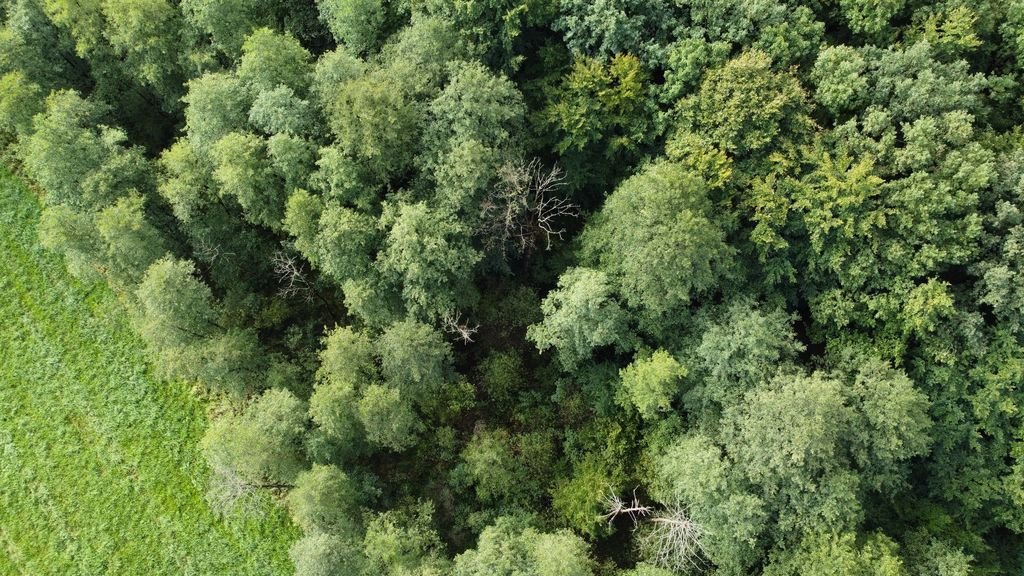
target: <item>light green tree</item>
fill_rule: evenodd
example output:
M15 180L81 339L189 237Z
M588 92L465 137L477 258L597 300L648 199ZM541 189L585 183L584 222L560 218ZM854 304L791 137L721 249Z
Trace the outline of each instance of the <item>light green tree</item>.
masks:
M356 54L366 54L374 51L378 48L387 31L388 17L388 5L381 0L317 0L317 6L321 19L328 28L335 39Z
M286 390L272 389L266 391L249 405L241 414L224 416L214 421L204 436L201 447L213 472L215 484L233 473L254 487L291 486L306 464L302 449L302 439L305 433L307 419L305 403Z
M715 288L720 278L728 274L734 251L725 241L725 232L714 219L706 183L682 165L664 162L651 165L619 186L606 200L602 210L590 223L583 239L584 255L599 264L600 269L616 280L619 292L630 306L645 310L655 317L686 307L693 298Z
M622 352L632 348L633 344L627 323L627 316L615 297L607 275L600 271L584 268L574 268L562 274L559 279L558 288L550 293L542 302L543 321L528 328L527 337L536 344L541 352L554 348L563 369L570 370L589 358L596 347L613 346Z
M334 576L338 574L362 574L366 564L359 541L350 539L344 536L322 533L313 533L304 536L295 542L289 551L289 555L295 568L295 576Z
M358 534L361 527L360 494L359 487L341 470L335 466L314 464L312 468L299 474L295 481L295 487L288 493L287 502L293 520L307 533L332 533L350 537Z
M659 350L648 356L636 360L620 372L622 387L619 399L619 403L634 407L644 419L653 419L660 413L670 410L672 401L680 390L681 379L687 375L687 370L665 350Z
M471 246L468 228L452 215L429 207L422 203L399 205L395 220L385 240L383 250L378 254L377 264L380 271L399 286L407 309L414 316L425 319L437 319L447 312L468 306L476 299L476 290L472 282L474 267L481 255Z
M248 87L253 96L283 86L289 88L300 97L305 96L310 84L313 70L310 55L294 37L287 33L281 34L267 28L259 28L247 36L242 46L242 54L237 70L238 79Z

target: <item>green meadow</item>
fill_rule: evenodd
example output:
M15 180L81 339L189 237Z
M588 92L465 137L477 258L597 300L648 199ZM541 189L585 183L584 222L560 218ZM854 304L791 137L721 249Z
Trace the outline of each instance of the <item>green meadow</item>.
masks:
M0 173L0 418L0 574L34 575L267 575L292 573L287 551L297 534L281 507L268 500L261 503L260 512L243 518L220 518L204 501L206 469L197 445L206 425L205 406L184 383L168 384L156 380L147 369L143 349L117 299L104 284L84 285L66 273L62 261L38 246L36 227L40 210L33 194L10 174Z

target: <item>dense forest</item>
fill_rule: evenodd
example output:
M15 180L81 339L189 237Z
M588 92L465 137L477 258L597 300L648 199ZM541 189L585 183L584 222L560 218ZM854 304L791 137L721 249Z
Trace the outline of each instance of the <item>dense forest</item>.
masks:
M190 382L216 406L201 446L210 467L207 499L224 515L255 514L254 499L274 495L304 534L290 552L296 575L550 576L707 574L945 576L1024 573L1024 43L1023 0L0 0L0 140L4 162L42 190L41 240L81 279L108 282L126 307L160 378Z

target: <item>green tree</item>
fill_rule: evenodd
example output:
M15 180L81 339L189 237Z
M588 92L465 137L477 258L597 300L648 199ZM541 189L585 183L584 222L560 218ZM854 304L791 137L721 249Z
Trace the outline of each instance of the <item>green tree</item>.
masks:
M413 159L412 150L416 147L422 114L418 106L382 72L378 71L346 82L335 92L333 101L327 103L326 107L329 117L329 124L336 138L336 144L346 154L364 164L377 179L383 180L409 168Z
M647 97L647 75L636 57L626 54L615 56L607 65L592 59L577 60L545 111L545 116L560 135L556 148L561 154L570 151L602 154L609 159L623 152L635 152L649 141L654 134L654 114Z
M320 368L317 375L322 379L333 382L343 382L362 383L377 379L377 369L375 363L375 357L378 352L374 345L366 334L351 327L338 326L329 332L323 341L323 348L320 354Z
M765 568L766 576L783 576L813 573L828 576L850 575L855 576L903 576L907 573L898 554L898 545L883 534L875 534L868 537L859 545L852 533L833 534L809 536L803 540L798 548L786 554L780 554Z
M182 100L186 103L185 113L185 130L195 151L200 158L205 158L214 144L229 133L242 130L246 127L252 97L246 89L244 83L234 75L222 72L208 74L189 80L187 93Z
M382 335L375 345L381 361L381 373L387 383L403 391L403 394L417 402L423 402L440 390L451 370L452 354L451 347L437 330L428 325L409 319L391 325Z
M376 262L382 273L401 287L401 294L409 312L420 319L435 319L452 310L463 308L473 303L478 295L472 282L474 267L481 255L470 245L468 228L452 215L430 208L423 202L414 204L404 204L398 207L396 217Z
M855 529L862 513L858 499L862 490L906 480L906 474L889 474L910 458L925 453L929 444L925 397L907 379L883 364L862 363L862 380L854 386L852 395L839 379L818 372L810 376L780 375L767 386L749 393L740 409L727 412L724 432L728 449L746 478L762 488L765 494L781 495L791 503L779 525L782 530L798 527L811 531L828 526L832 529ZM846 438L871 436L866 431L871 429L895 434L892 438L870 447L850 446ZM894 394L900 400L890 408L880 404L869 390L875 386Z
M482 193L493 181L505 156L515 156L523 145L512 136L522 132L526 110L521 95L513 83L506 78L495 75L478 63L456 63L451 66L452 77L449 83L429 105L428 121L424 130L423 142L426 150L421 161L432 174L438 185L437 195L444 206L473 216L479 209Z
M234 197L242 208L248 221L254 224L262 225L275 230L280 228L283 220L286 197L280 182L275 176L268 153L266 142L256 134L232 132L217 141L211 149L211 157L215 165L213 176L219 186L221 194Z
M218 49L232 58L237 58L240 54L244 42L253 30L262 25L269 25L274 13L266 10L266 6L253 0L182 0L181 7L182 12L189 23L202 32L209 35L213 43Z
M151 87L159 95L163 107L168 110L178 110L185 76L184 66L190 53L185 42L184 20L176 5L165 0L147 0L117 1L106 0L101 3L105 23L104 34L115 54L141 83Z
M331 460L347 461L364 452L366 433L362 426L358 409L359 396L355 385L344 379L318 382L310 399L310 416L315 425L320 436L314 439L314 443L321 442L327 446Z
M891 20L900 13L906 4L906 0L877 0L873 1L857 0L841 0L839 4L842 14L851 30L864 36L869 39L885 41L894 31L890 24Z
M276 389L266 391L249 405L242 414L225 416L214 421L204 436L201 447L215 475L233 472L255 487L291 485L305 466L302 444L307 419L305 404L288 391Z
M594 349L606 346L614 346L617 350L626 351L634 346L628 327L626 314L614 296L606 273L586 268L574 268L562 274L556 288L542 302L543 321L528 328L527 337L537 345L538 350L543 352L553 347L564 370L571 370L590 357Z
M267 364L266 352L261 346L255 331L251 329L230 328L205 338L176 346L154 349L158 374L167 379L181 379L200 382L213 392L225 393L234 401L240 401L256 391L265 387Z
M522 494L529 484L528 471L517 459L514 452L513 439L505 429L479 429L474 432L473 437L462 452L461 457L473 482L477 498L483 502L507 502L515 504L528 499L533 495Z
M318 0L317 5L321 18L335 39L356 54L366 54L374 51L378 48L387 31L388 11L386 4L380 0Z
M310 62L311 56L291 34L280 34L268 28L259 28L247 36L242 46L242 55L237 68L238 79L247 86L254 96L281 86L289 88L300 97L305 96L310 85L313 69Z
M782 145L802 141L812 132L814 125L808 115L807 97L796 78L787 73L773 72L770 56L758 51L747 51L726 63L722 68L707 73L697 94L679 102L678 109L682 123L695 133L702 135L724 151L739 158L756 157Z
M869 84L866 74L867 62L855 48L840 45L827 47L820 51L812 72L812 78L816 87L814 94L816 100L835 116L853 110L859 110L864 104L868 96Z
M32 128L33 118L36 114L41 112L42 91L39 85L32 82L20 71L15 71L4 74L0 79L0 134L5 133L12 136L28 135Z
M78 209L98 209L106 206L133 189L145 193L152 189L152 167L139 148L125 146L127 134L120 130L103 126L102 121L106 112L104 106L83 98L73 91L54 91L46 100L46 111L36 116L33 123L35 131L24 143L21 153L28 174L48 192L47 202L51 204L67 204Z
M399 453L415 444L422 425L409 400L399 389L372 383L364 389L357 408L359 417L367 438L373 444Z
M769 379L779 370L795 362L797 356L805 347L797 341L791 318L780 310L765 310L748 299L742 298L727 306L720 315L705 327L696 351L696 367L700 370L696 384L686 395L687 405L693 412L712 414L717 418L718 410L738 404L744 394Z
M286 133L278 133L269 137L266 142L268 158L275 174L282 183L284 190L291 191L307 185L310 177L314 170L316 154L316 147L314 143L303 138Z
M382 49L380 58L386 69L385 74L388 80L398 83L408 95L418 100L432 98L443 85L448 76L450 63L460 60L472 60L472 48L459 41L459 32L451 21L439 17L416 14L408 25L399 30Z
M480 64L473 62L461 62L452 65L450 81L429 106L429 123L425 131L424 142L439 153L453 143L471 140L483 142L496 149L503 149L519 145L513 140L514 135L522 131L526 109L520 93L513 82L504 77L496 75Z
M361 76L367 71L367 63L362 60L342 46L332 51L321 54L315 61L311 86L312 100L318 103L321 109L328 110L329 106L333 101L336 91L345 83Z
M300 99L290 87L282 84L274 88L260 92L254 100L248 116L249 121L253 126L270 135L278 134L307 135L313 130L315 121L314 113L310 103L305 100Z
M161 197L169 203L176 219L181 223L186 225L192 222L193 218L197 218L217 200L212 172L205 164L189 139L178 139L168 148L163 151L159 160L159 166L162 172L159 181L158 191Z
M295 576L333 576L339 574L361 574L365 568L365 558L362 553L360 543L356 540L351 540L343 536L321 533L307 534L295 542L288 553L295 567Z
M83 280L99 280L103 257L104 247L97 228L95 219L92 214L76 212L64 204L44 208L40 216L39 231L41 244L47 249L57 251L63 254L67 268L73 275Z
M564 32L567 44L574 54L606 60L622 54L640 54L647 63L657 63L663 58L663 49L677 26L681 24L680 14L673 9L673 3L662 0L647 1L639 0L605 0L598 2L587 2L580 0L567 0L561 3L561 14L555 22L555 29Z
M349 536L358 534L360 529L360 488L341 470L335 466L314 464L312 468L299 474L295 481L295 487L288 493L287 500L292 519L307 533L328 533Z
M610 532L610 525L603 516L609 495L618 490L624 481L621 463L609 462L611 454L586 454L578 461L574 463L571 476L559 480L552 490L552 506L571 528L593 538L605 535Z
M164 255L165 249L162 235L146 220L143 197L137 195L122 197L117 203L101 211L96 217L96 228L106 247L105 263L107 267L107 274L113 284L132 289L140 283L150 265Z
M691 299L715 288L722 276L728 273L734 250L726 243L724 229L713 220L706 182L681 165L662 162L651 165L619 186L607 199L600 213L591 221L584 236L583 247L585 256L597 262L602 270L614 278L625 301L631 306L645 310L655 317L687 307Z
M329 202L320 216L318 235L315 240L316 262L326 274L340 283L352 279L364 277L368 274L372 265L372 258L380 241L380 234L374 219L358 211Z
M633 406L644 419L653 419L661 412L670 411L672 399L680 392L680 380L687 375L687 370L665 350L658 350L648 357L639 358L619 372L622 384L620 403Z
M217 314L211 289L196 274L195 264L190 261L174 259L168 256L157 261L148 268L136 292L141 312L139 330L148 344L159 349L190 344L213 335L218 331Z
M926 453L931 445L930 433L932 422L928 415L929 400L903 372L894 369L883 360L868 358L857 360L850 391L860 422L850 436L853 459L861 469L861 479L877 491L896 490L906 483L909 473L907 462L910 457Z
M432 524L434 509L430 502L424 502L412 507L393 510L378 514L368 521L363 543L369 562L369 566L373 573L397 576L401 574L443 574L447 564L442 555L444 546Z
M17 71L22 72L28 81L37 84L47 91L59 88L85 89L89 83L87 63L78 56L73 40L56 25L47 15L44 2L33 0L10 0L2 16L4 25L0 30L0 73L5 74Z
M584 541L570 532L540 533L521 520L513 517L501 517L482 531L476 548L467 551L456 557L454 571L455 576L482 576L486 574L534 574L538 576L586 576L594 573L594 562L589 557L589 549Z
M703 533L699 541L709 560L724 574L747 574L762 556L765 545L763 533L769 526L769 508L764 500L751 491L719 445L711 438L696 431L673 439L672 443L655 463L656 470L652 493L659 500L670 505L684 505L692 520L702 527ZM693 474L692 470L700 470L701 474Z

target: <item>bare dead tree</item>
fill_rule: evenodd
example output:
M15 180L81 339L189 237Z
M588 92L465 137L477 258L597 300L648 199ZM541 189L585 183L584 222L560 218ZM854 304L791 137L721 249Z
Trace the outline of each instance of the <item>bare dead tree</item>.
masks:
M232 252L223 252L219 244L212 243L205 234L194 241L195 253L198 258L210 264L215 263L219 258L223 257L227 258L236 255Z
M301 297L307 302L312 301L314 292L303 262L296 256L280 250L272 255L273 272L280 286L278 292L284 298Z
M211 475L206 496L211 507L222 515L236 511L246 513L255 510L257 504L256 487L247 482L232 469L225 466L215 466L211 471Z
M477 232L484 239L485 247L501 251L503 257L507 259L510 254L525 254L537 248L538 238L543 238L545 249L550 249L553 239L562 239L566 229L563 224L565 219L579 217L579 207L567 199L557 196L557 191L565 185L564 172L557 166L547 170L537 158L529 162L517 161L506 162L498 171L498 182L481 204L481 225Z
M222 465L214 465L211 471L206 498L212 508L222 515L234 512L239 512L245 514L258 511L259 505L258 493L262 490L280 491L292 488L292 484L274 483L255 483L246 480L230 467Z
M703 528L689 517L684 508L680 506L676 506L656 513L650 520L647 529L642 532L639 544L649 561L655 565L675 572L690 573L699 573L708 568L706 560L707 555L702 543Z
M550 250L552 238L556 237L561 241L566 230L564 226L560 226L558 222L563 221L565 217L578 217L580 213L577 206L565 199L558 197L548 197L538 196L535 201L533 213L535 226L543 233L546 243L546 250Z
M465 345L473 342L473 336L479 329L479 324L471 325L463 322L461 312L454 312L449 311L444 314L441 319L443 330L447 333L456 335Z
M622 515L628 516L632 520L635 532L639 535L638 544L646 559L656 566L678 573L699 573L708 568L706 560L707 555L702 543L702 538L705 532L701 526L690 518L683 506L678 505L662 510L658 510L651 506L641 504L634 491L633 498L629 503L613 493L605 500L607 512L602 517L610 523Z
M626 514L632 521L635 529L638 525L640 520L655 511L653 507L641 505L634 489L633 498L629 503L625 502L618 495L613 492L605 499L607 512L602 518L606 520L611 524L621 515Z

